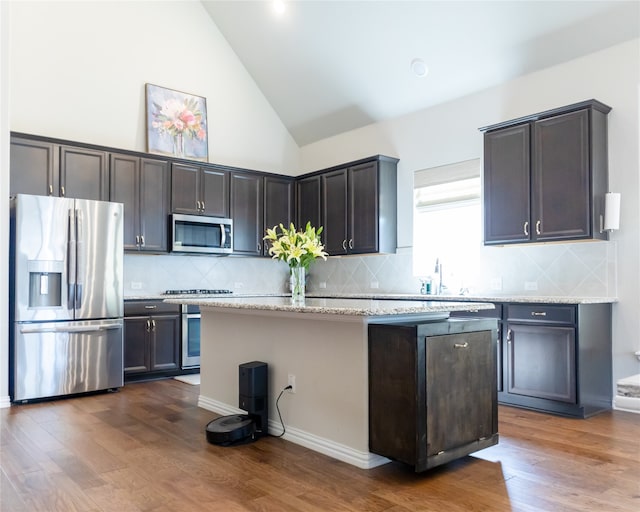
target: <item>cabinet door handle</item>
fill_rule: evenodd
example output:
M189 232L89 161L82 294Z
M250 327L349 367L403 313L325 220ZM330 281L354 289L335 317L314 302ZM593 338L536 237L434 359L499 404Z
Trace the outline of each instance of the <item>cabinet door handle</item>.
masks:
M512 331L513 330L509 329L507 331L507 336L506 340L508 344L510 344L512 340Z
M343 250L347 251L346 243L347 245L347 240L345 240L347 239L343 240L342 245Z
M201 201L201 209L203 213L205 210L205 202L203 201Z
M196 208L199 212L201 209L201 202L198 200L196 200Z
M261 252L261 243L260 245L258 242L257 247L258 252Z
M465 343L456 343L454 344L454 348L459 349L463 349L468 348L469 345L468 342L463 342Z
M545 317L547 313L543 311L542 312L534 311L532 313L531 311L531 316L541 317Z
M156 329L156 324L155 320L152 319L151 322L152 329L150 330L155 331Z
M150 333L151 327L150 319L147 319L146 324L146 331Z
M139 246L140 244L140 239L139 235L136 235L135 239L136 241L136 246Z
M48 188L49 194L47 195L53 195L53 186L51 185L50 184Z
M529 236L529 232L528 228L529 226L529 222L527 221L526 220L523 227L523 231L525 236Z
M61 186L61 196L64 197L66 193L65 191L65 187L63 186Z
M145 246L145 244L144 235L140 235L141 246Z
M354 244L353 243L353 239L350 239L349 242L349 249L353 249Z
M539 235L541 234L541 222L539 219L536 223L536 234Z

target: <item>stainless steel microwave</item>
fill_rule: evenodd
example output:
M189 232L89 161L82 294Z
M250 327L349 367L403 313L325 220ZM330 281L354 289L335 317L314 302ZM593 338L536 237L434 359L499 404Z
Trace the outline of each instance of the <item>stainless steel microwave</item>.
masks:
M171 252L207 254L230 254L233 249L232 237L233 229L232 219L183 214L174 214L170 215Z

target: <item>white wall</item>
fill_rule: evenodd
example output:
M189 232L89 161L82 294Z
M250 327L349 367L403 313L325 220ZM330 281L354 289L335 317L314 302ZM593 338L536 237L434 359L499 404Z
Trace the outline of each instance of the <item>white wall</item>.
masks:
M1 170L9 168L9 68L8 64L10 27L9 22L9 4L0 1L0 225L4 227L0 231L0 324L1 328L0 335L0 407L5 407L9 405L8 378L8 304L8 231L5 227L9 225L9 178L8 173Z
M439 106L333 137L301 148L301 173L378 153L399 157L398 196L398 245L402 248L412 246L412 191L414 171L480 157L482 153L482 137L477 128L503 121L592 98L597 99L613 107L609 117L609 169L611 190L622 192L621 229L612 235L610 244L616 246L606 252L614 259L605 275L617 277L617 283L607 288L607 293L617 291L619 302L613 307L613 381L639 372L640 368L632 352L640 348L640 246L639 94L640 58L640 40L635 40L504 84ZM482 257L492 261L513 249L484 248ZM584 258L589 258L589 245L601 256L601 247L593 243L579 249ZM534 251L557 251L551 246L539 246Z
M11 71L12 95L11 130L138 151L146 151L145 112L145 82L206 97L208 115L209 162L289 174L298 168L298 147L200 3L195 1L121 2L12 2Z

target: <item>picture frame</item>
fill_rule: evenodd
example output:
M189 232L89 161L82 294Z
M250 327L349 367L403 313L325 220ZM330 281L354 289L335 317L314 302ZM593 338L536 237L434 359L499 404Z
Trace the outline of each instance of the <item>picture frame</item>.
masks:
M147 83L145 87L146 103L146 117L147 151L149 153L208 162L208 125L206 105L206 99L203 97Z

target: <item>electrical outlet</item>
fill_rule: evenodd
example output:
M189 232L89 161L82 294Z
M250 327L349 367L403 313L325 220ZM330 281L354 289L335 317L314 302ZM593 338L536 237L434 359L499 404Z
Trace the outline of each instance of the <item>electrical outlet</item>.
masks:
M491 279L490 284L491 290L496 291L501 291L502 289L502 278L500 277L496 277Z
M142 289L142 283L140 282L132 281L131 284L131 289L134 290L138 290Z
M321 281L320 283L319 281L319 288L322 289L326 289L327 283L325 281Z
M370 288L374 289L378 289L379 287L379 282L377 281L371 281L370 284Z
M291 374L288 374L288 386L291 386L291 389L287 390L291 393L296 393L296 379L295 375Z
M537 281L526 281L524 285L525 289L525 290L534 291L538 289L538 285Z

